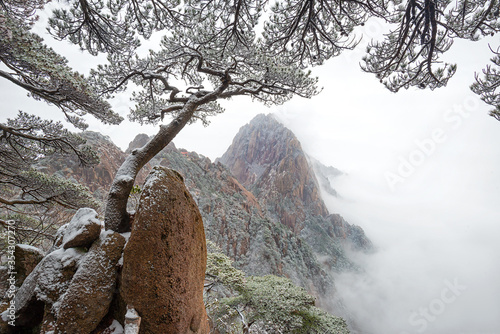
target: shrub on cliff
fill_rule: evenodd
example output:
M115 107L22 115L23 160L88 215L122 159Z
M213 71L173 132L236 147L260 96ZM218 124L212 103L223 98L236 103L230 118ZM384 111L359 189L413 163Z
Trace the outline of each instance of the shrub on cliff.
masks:
M205 300L208 313L218 330L222 333L263 333L330 334L343 334L350 333L344 320L329 314L314 306L315 298L308 294L304 289L293 284L289 279L272 275L245 277L243 272L233 267L229 258L222 253L208 253L206 278L209 283L206 286Z

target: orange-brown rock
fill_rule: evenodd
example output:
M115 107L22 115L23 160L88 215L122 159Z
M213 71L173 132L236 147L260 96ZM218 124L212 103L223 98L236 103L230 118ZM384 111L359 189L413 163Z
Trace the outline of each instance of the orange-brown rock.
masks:
M54 333L88 334L94 330L106 314L111 303L115 288L117 272L117 264L122 254L122 251L125 244L125 238L121 235L115 232L110 232L106 231L101 234L98 240L95 241L76 272L65 294L61 297L59 309Z
M306 156L299 141L293 133L281 124L271 115L258 115L247 125L241 128L228 150L219 160L231 170L237 180L245 187L254 193L262 206L275 213L282 224L288 227L298 235L302 231L307 214L324 217L328 216L328 211L321 197L316 178L308 163Z
M118 146L111 142L110 138L93 131L85 131L80 134L83 138L87 140L87 144L98 152L100 159L100 163L96 166L92 168L86 168L81 166L79 161L76 156L66 156L55 155L40 162L46 169L45 170L48 174L56 173L66 178L70 178L75 180L82 184L86 185L93 194L96 199L103 201L106 199L110 185L119 166L122 164L129 152L124 153ZM136 183L141 184L145 179L151 167L149 164L136 176ZM146 141L148 137L145 135L139 135L138 139L134 140L135 148L142 146Z
M163 167L156 166L148 177L142 191L141 199L130 238L124 251L124 263L122 273L121 293L127 305L133 306L141 318L140 333L171 334L199 333L204 334L209 332L209 326L203 301L203 291L206 263L206 244L202 218L194 201L186 188L182 177L178 173Z
M53 333L55 329L55 325L56 321L54 312L52 310L52 305L46 304L44 309L44 313L42 322L40 326L40 334L51 334Z
M99 133L91 131L87 131L79 134L87 140L87 144L98 151L100 159L100 163L94 168L83 168L80 164L76 156L65 156L55 155L41 162L47 168L47 172L52 173L57 173L64 177L71 178L83 184L87 185L90 190L98 198L104 199L107 193L108 188L112 181L115 173L117 169L124 160L125 157L122 151L106 137Z

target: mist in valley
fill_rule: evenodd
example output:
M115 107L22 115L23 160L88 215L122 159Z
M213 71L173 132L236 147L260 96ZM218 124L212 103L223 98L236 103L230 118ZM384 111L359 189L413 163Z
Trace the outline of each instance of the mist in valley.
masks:
M487 116L474 109L459 126L446 121L447 108L437 111L444 118L432 117L433 109L420 112L428 115L428 124L411 125L411 120L401 127L391 126L392 111L378 114L382 119L379 128L355 128L348 124L370 116L368 110L358 117L339 122L324 123L325 129L303 126L307 119L298 112L289 111L278 114L282 121L296 133L306 151L324 163L341 169L345 174L330 178L330 183L340 196L334 197L323 191L323 197L330 211L341 214L349 223L361 226L377 248L373 254L352 253L351 256L364 272L336 274L336 284L339 294L357 325L361 334L500 334L500 266L497 258L500 253L500 176L498 172L500 153L492 143L500 143L500 131L496 122L490 122ZM310 112L306 117L328 117L327 111ZM437 128L446 140L437 143L432 136Z
M363 274L345 273L336 275L336 283L339 294L363 334L500 334L500 265L498 259L500 252L500 149L500 123L488 115L488 108L467 87L474 79L474 74L490 59L488 52L467 58L471 45L456 43L450 52L450 58L459 61L459 70L447 87L432 92L412 89L391 94L367 74L356 72L357 58L348 54L341 61L328 63L323 70L336 75L319 77L326 90L313 102L301 101L277 109L276 116L296 134L306 152L323 163L340 169L345 174L330 178L331 185L340 196L334 197L323 191L324 199L330 211L342 215L349 223L361 226L377 248L373 254L352 253L352 257L364 270ZM487 49L487 40L474 47Z
M393 193L376 193L371 189L367 192L367 185L360 175L352 174L340 177L332 182L342 197L337 199L324 194L329 207L339 212L351 223L360 224L374 243L377 250L372 254L351 254L365 273L343 273L335 276L338 292L358 325L361 333L382 333L485 334L500 333L500 285L500 269L498 263L500 229L498 225L500 215L496 212L492 197L491 204L479 198L470 197L471 193L465 192L448 193L446 201L437 201L432 195L420 197L415 189ZM431 188L438 193L446 184L435 185Z

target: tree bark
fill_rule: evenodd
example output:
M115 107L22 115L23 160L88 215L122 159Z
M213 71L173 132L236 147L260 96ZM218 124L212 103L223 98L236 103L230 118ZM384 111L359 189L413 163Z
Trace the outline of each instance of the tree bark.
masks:
M130 231L130 218L127 209L127 204L130 192L134 185L135 179L141 168L165 147L169 144L172 140L188 122L191 118L199 104L194 101L188 101L184 106L179 116L167 125L161 125L158 133L145 145L142 148L136 149L128 156L118 170L112 184L108 195L105 212L105 229L112 230L120 233Z

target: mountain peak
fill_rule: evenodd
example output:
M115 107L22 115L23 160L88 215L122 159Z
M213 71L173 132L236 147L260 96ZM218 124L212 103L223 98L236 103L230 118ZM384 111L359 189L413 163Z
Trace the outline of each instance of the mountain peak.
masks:
M234 139L232 144L219 161L226 165L241 184L259 194L270 210L276 213L282 223L296 232L300 231L307 211L314 215L325 216L329 214L320 196L319 187L313 172L308 163L307 158L296 136L273 116L260 114L253 119L250 123L242 127Z
M319 234L352 242L355 248L370 249L370 242L361 231L359 240L353 237L358 234L354 227L344 221L342 217L329 213L320 194L320 183L331 196L337 193L329 185L328 177L339 175L340 171L332 167L326 167L314 159L308 158L296 136L273 116L260 114L253 119L250 123L242 127L224 155L220 158L220 162L226 165L239 182L254 194L264 209L271 213L273 217L289 228L297 235L305 236L313 244L318 238L318 231L324 231ZM332 249L330 255L345 257L339 253L335 255L336 251ZM322 244L334 242L325 239Z
M274 114L268 113L270 114L264 114L262 113L257 115L251 120L249 124L254 125L281 125L281 124L277 119Z
M246 187L254 185L262 175L268 166L272 165L286 157L292 150L302 153L302 149L298 140L292 132L276 120L274 116L270 114L267 115L259 114L248 124L240 128L231 145L219 161L228 166L233 174Z

